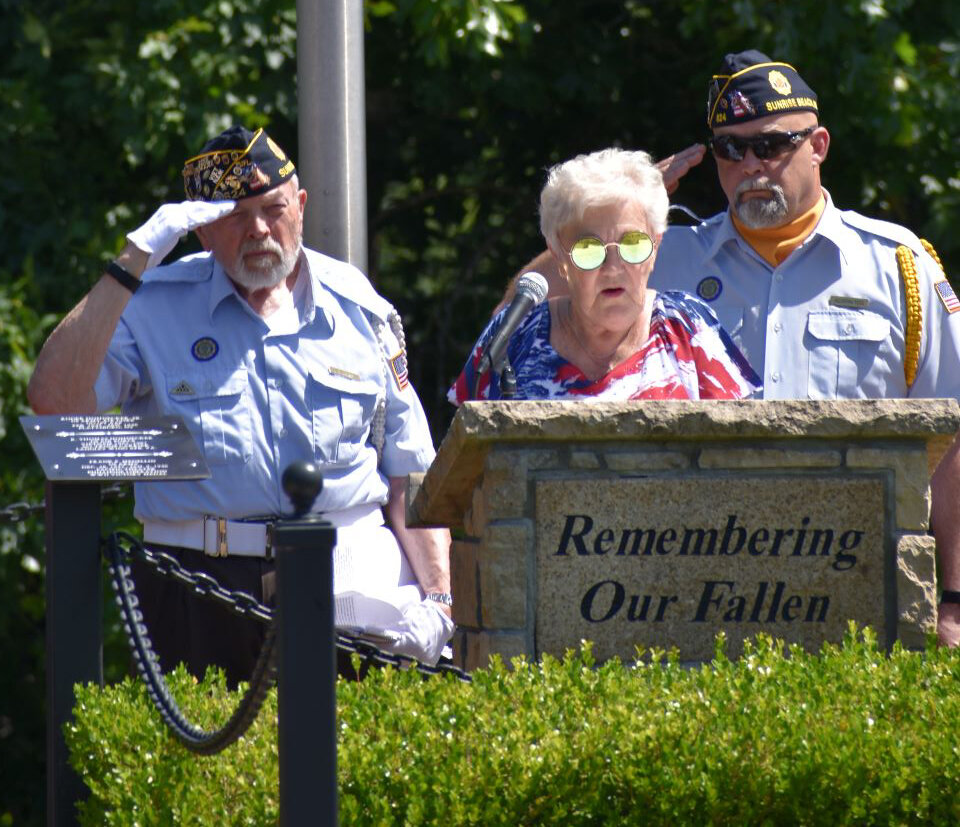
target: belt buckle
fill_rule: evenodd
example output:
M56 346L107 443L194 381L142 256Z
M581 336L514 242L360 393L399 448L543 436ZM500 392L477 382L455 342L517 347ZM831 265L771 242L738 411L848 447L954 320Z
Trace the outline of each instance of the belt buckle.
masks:
M227 518L219 516L206 515L203 519L204 533L204 544L203 548L205 555L213 557L228 557L227 529ZM216 521L216 539L213 548L208 550L206 540L206 526L208 521Z
M217 550L215 556L222 557L228 557L227 532L227 519L221 516L217 516L217 542L216 546Z
M265 560L272 560L274 556L274 532L276 523L272 521L268 521L264 523L265 527Z

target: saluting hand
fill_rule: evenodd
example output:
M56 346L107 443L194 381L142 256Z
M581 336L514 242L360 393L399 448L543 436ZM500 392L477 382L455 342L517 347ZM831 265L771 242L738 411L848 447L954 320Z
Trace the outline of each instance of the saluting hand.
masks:
M190 201L164 204L140 227L127 235L127 239L139 249L149 254L146 269L158 266L166 256L176 245L179 239L198 227L208 224L232 212L236 204L232 199L214 202Z
M697 165L702 161L706 151L705 144L694 144L657 162L656 166L663 176L665 188L670 195L678 188L680 180L691 168Z

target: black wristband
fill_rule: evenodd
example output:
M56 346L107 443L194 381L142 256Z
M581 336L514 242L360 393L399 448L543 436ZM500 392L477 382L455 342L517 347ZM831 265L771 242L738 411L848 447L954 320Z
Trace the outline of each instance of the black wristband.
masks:
M960 591L954 590L943 590L941 594L940 603L947 603L960 604Z
M134 276L115 261L111 261L105 268L105 272L113 278L120 284L134 294L141 285L141 280Z

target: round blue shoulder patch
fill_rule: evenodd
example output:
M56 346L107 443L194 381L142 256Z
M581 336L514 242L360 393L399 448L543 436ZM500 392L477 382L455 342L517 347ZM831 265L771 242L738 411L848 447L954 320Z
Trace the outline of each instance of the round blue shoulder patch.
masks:
M191 349L193 357L198 361L207 361L215 357L219 350L219 346L213 338L207 337L202 337L194 342Z
M714 276L709 276L702 279L698 284L696 290L698 296L705 301L710 302L716 299L722 293L723 287L720 279Z

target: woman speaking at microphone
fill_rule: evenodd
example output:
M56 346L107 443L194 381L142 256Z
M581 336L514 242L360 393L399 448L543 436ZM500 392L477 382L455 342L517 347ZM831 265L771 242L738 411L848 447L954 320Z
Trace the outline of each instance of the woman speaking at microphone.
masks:
M540 200L541 230L559 272L568 283L569 293L535 305L509 336L504 365L490 365L485 355L492 342L499 351L498 332L506 315L517 320L507 307L495 316L480 337L448 397L456 405L470 399L550 399L592 397L613 400L636 399L737 399L751 395L761 382L710 309L696 297L677 291L658 292L646 287L667 222L668 198L660 173L645 152L608 149L576 157L550 169Z

